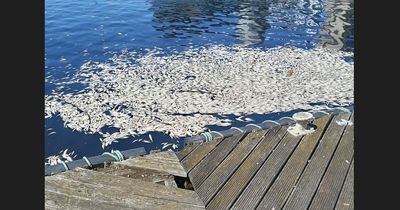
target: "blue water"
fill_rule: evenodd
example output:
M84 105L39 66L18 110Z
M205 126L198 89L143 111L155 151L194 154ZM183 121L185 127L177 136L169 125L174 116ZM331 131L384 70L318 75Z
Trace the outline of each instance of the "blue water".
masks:
M215 44L231 45L238 44L254 47L267 48L278 46L294 46L304 48L312 48L319 45L325 47L349 51L353 51L354 45L353 0L259 0L246 1L230 0L111 0L88 0L84 1L70 0L45 0L45 78L45 94L50 94L52 90L57 88L51 81L65 81L84 63L88 61L99 61L104 62L114 54L125 50L142 52L146 49L155 47L162 48L165 52L180 51L193 47ZM103 151L99 139L100 135L87 135L64 128L62 120L57 116L45 120L45 156L53 155L64 149L74 150L78 154L77 158L95 155L114 149L127 149L144 146L148 151L152 149L160 149L160 143L170 138L160 133L153 133L154 144L136 143L132 144L130 139L114 143ZM278 118L291 113L278 113L265 116L251 116L258 122L267 119ZM227 129L222 127L209 127L214 130ZM77 91L80 87L77 86L67 91ZM236 122L232 126L241 126L242 122ZM55 134L48 135L55 130ZM183 146L181 141L179 149Z

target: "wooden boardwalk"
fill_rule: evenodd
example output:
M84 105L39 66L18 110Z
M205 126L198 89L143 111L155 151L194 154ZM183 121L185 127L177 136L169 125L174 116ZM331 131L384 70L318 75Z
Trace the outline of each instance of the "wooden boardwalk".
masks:
M195 191L208 209L305 209L353 209L353 145L354 141L353 126L339 123L343 120L353 121L353 113L343 112L333 115L327 115L312 121L317 127L313 133L303 136L296 137L287 132L288 125L284 126L276 126L266 130L257 130L246 135L237 135L223 139L218 139L198 145L188 146L177 154L192 183Z
M45 208L48 209L197 209L195 210L204 209L204 205L198 196L194 191L178 188L173 176L185 177L187 176L174 152L161 152L113 163L109 166L92 170L80 168L50 176L45 176Z
M113 163L92 170L80 168L45 177L45 209L52 209L243 209L266 209L270 210L287 209L354 209L353 196L354 159L353 154L354 137L352 124L342 123L347 121L354 122L353 112L343 112L322 116L312 122L316 127L313 133L301 136L294 136L287 130L290 125L275 125L264 130L260 129L224 138L217 138L211 141L186 147L181 152L160 152Z

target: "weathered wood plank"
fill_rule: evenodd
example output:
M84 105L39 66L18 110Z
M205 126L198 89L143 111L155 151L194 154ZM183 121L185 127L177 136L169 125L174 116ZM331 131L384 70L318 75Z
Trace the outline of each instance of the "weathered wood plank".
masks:
M343 186L338 200L335 207L336 210L347 210L354 209L354 157L353 160L350 166L345 182Z
M323 134L329 123L331 116L330 115L319 118L312 123L317 126L317 127L314 133L305 136L301 141L298 146L293 153L278 176L262 199L257 208L258 209L281 209L289 196L292 189L294 185L300 176L307 162Z
M184 158L181 162L182 165L186 171L188 173L211 151L221 142L222 138L217 138L212 141L208 142L205 142L196 147L193 151Z
M260 130L253 132L249 133L239 144L228 156L210 175L200 186L196 191L204 203L208 203L215 194L222 186L233 173L241 164L245 159L258 144L263 137L271 130ZM280 127L275 127L271 129L275 134Z
M197 148L200 145L187 145L189 146L185 146L181 151L177 152L176 153L177 156L180 161L184 159L187 155Z
M228 180L216 194L211 200L208 204L206 204L207 209L229 209L240 193L270 154L279 142L285 135L288 126L284 126L276 133L270 132L265 136L263 138L257 147L253 151L245 160Z
M60 192L56 192L45 189L45 209L78 209L82 210L105 209L109 210L114 209L125 209L127 210L133 208L128 205L121 202L110 202L110 200L94 199L87 197L83 197L79 195L73 195ZM141 205L137 205L137 207L146 207L142 203Z
M177 187L177 184L175 183L174 176L168 173L150 169L135 167L125 165L121 164L115 164L115 163L105 168L97 168L94 170L101 172L124 177L139 179L143 181L146 181L154 183L162 184L166 186L170 186Z
M95 200L112 203L118 205L126 205L133 208L165 208L165 206L177 207L179 206L196 209L205 207L196 193L192 191L176 188L172 188L135 179L127 178L119 176L117 177L109 174L83 169L77 169L45 178L46 191L80 197L87 200Z
M311 158L309 163L304 170L293 191L283 209L306 209L310 203L314 194L334 152L342 134L344 129L344 126L337 125L336 121L343 119L348 120L350 116L349 113L344 112L334 116L328 128L314 152Z
M309 208L310 210L319 209L334 209L336 202L338 198L348 170L350 166L350 161L352 160L354 151L354 127L347 125L345 129L344 133L324 175L316 192ZM350 120L353 121L353 119Z
M271 154L266 161L265 161L249 183L244 189L241 194L236 201L232 206L231 209L255 209L265 193L279 173L281 169L284 165L289 157L300 141L304 136L294 136L289 133L279 142L278 145Z
M187 177L186 171L185 170L180 163L179 160L176 155L173 151L166 151L164 152L159 152L150 154L143 156L125 160L120 162L116 162L115 164L119 164L129 166L155 170L168 173L177 176L183 177Z
M122 196L118 198L112 197L108 197L98 196L98 193L90 189L84 193L80 192L75 195L67 194L60 192L56 192L48 190L45 190L45 209L56 209L87 210L109 210L122 209L126 210L131 209L183 209L181 210L189 209L196 210L205 209L204 207L196 206L191 204L181 203L173 201L158 199L142 196Z
M236 146L239 142L246 134L239 134L223 139L221 143L213 150L191 170L189 174L188 174L194 189L196 190L203 182L225 158Z

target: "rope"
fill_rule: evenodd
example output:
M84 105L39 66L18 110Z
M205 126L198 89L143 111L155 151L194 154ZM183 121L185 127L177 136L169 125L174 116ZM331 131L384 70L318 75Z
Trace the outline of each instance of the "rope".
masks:
M326 115L329 115L329 113L325 111L321 110L317 110L319 111L316 111L316 113L320 112Z
M89 160L85 155L83 158L86 162L90 168L93 168L93 166Z
M116 161L120 161L119 157L113 154L108 152L105 152L101 155L108 155L115 159Z
M207 133L202 133L203 136L205 136L205 142L207 142L212 141L213 137L210 133L206 132Z
M256 127L260 129L264 129L260 126L252 123L248 124L247 123L246 128L248 126L252 126Z
M119 157L120 161L124 160L125 159L122 153L118 150L114 150L113 153L114 153Z
M283 117L278 120L287 119L288 119L294 122L296 122L293 118L289 117Z
M232 127L229 129L235 129L242 133L243 133L246 132L241 129L236 127Z
M277 125L279 126L281 125L277 122L272 120L266 120L261 123L265 123L269 122Z
M66 172L67 171L69 170L69 169L67 165L63 160L61 163L64 167Z
M223 134L217 131L211 131L208 133L212 134L210 133L215 133L219 135L223 138L225 137Z

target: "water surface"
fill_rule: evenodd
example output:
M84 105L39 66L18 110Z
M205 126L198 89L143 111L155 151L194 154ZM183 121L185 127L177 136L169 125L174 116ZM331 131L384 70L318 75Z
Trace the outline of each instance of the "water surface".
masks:
M82 87L78 86L71 86L67 88L55 85L55 82L66 81L77 71L82 64L88 61L96 61L105 62L108 58L125 50L131 51L144 52L155 47L163 49L166 53L180 51L190 48L214 44L233 45L238 44L251 47L268 48L279 46L293 46L307 49L318 46L347 51L354 51L353 0L308 0L304 1L292 0L255 0L249 1L227 0L129 0L99 0L77 1L45 0L45 93L49 94L55 90L61 90L67 92L79 91ZM100 135L87 135L64 128L62 120L58 117L53 117L45 120L45 156L53 155L66 148L76 151L78 157L96 155L111 149L128 149L143 146L148 150L153 149L160 149L160 143L170 137L159 133L153 133L154 144L132 143L132 139L120 141L103 150L99 140ZM291 113L277 113L266 116L251 115L258 123L266 119L274 119ZM225 128L210 126L211 130L220 130ZM237 122L232 126L240 126L245 123Z

